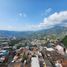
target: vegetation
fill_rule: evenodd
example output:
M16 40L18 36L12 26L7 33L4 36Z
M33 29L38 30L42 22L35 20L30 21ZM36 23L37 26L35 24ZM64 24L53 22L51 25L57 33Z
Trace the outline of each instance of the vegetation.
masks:
M62 41L65 46L66 48L67 46L67 36L65 36Z
M21 41L19 40L12 40L9 42L9 46L13 46L19 42Z

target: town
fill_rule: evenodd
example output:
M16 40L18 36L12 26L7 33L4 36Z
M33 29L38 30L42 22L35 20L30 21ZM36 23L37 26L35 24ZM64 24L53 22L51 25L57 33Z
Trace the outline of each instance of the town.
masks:
M57 67L57 65L62 65L59 67L66 67L67 65L67 49L63 43L63 42L58 39L55 40L47 38L42 40L41 38L41 40L35 39L31 40L25 39L19 39L19 40L15 37L14 37L10 39L4 37L0 37L0 44L1 42L0 49L0 67Z

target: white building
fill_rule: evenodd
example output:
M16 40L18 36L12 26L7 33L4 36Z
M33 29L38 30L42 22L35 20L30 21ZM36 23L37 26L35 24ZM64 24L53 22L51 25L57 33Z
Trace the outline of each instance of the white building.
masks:
M57 52L63 55L64 55L64 48L62 46L58 45L54 48L57 49Z
M32 67L40 67L38 57L32 57L31 66Z

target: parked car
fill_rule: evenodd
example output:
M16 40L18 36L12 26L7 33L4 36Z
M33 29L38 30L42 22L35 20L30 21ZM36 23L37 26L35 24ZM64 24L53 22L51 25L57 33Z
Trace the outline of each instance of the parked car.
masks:
M1 50L0 53L0 63L8 62L9 51L5 50Z
M9 55L12 55L14 58L14 56L16 53L14 49L9 47L6 47L2 49L5 50L9 51Z

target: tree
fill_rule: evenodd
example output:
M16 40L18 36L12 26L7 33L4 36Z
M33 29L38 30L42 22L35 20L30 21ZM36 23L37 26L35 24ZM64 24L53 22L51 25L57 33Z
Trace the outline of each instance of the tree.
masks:
M12 40L9 42L9 46L13 46L18 43L19 43L20 40Z
M65 36L62 40L62 41L66 48L67 46L67 36Z

